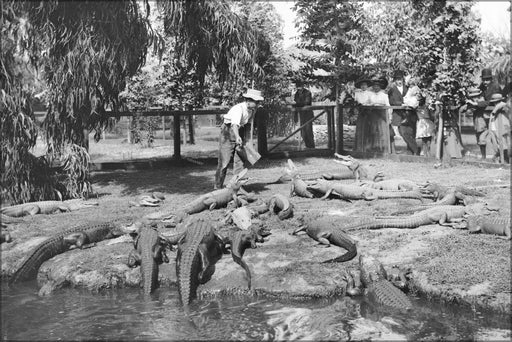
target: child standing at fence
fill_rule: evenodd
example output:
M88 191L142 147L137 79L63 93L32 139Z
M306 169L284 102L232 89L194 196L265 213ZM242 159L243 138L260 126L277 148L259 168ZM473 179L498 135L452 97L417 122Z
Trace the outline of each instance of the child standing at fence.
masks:
M430 151L432 138L435 134L435 130L434 117L433 113L430 111L426 105L426 99L420 92L417 94L418 106L416 110L418 119L417 123L416 134L416 138L422 140L421 153L419 154L428 157L432 156Z
M499 159L502 152L503 158L502 162L509 163L508 149L510 148L510 123L508 115L509 115L510 107L504 102L505 98L499 93L493 94L489 102L494 108L491 114L489 125L490 138L493 148L494 155L493 158L494 162L498 157Z

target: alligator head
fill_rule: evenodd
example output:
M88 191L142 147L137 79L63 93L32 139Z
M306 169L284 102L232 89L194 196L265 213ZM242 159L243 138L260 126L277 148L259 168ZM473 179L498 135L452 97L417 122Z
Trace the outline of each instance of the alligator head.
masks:
M70 200L67 200L66 203L69 207L69 210L72 211L93 206L97 206L100 204L96 201L86 201L79 199L74 199Z
M361 281L365 287L368 287L370 284L379 280L386 279L387 281L387 274L382 264L378 260L373 257L361 254L359 260L359 264L361 275Z
M242 185L246 183L249 179L245 177L249 169L245 168L237 174L232 177L232 178L226 186L226 188L230 188L231 189L236 190L240 189Z

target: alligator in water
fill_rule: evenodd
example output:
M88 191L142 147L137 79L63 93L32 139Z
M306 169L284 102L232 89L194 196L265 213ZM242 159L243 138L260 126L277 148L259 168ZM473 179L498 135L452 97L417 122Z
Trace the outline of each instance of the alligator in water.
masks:
M126 234L131 233L135 230L122 225L116 221L111 222L91 222L73 227L55 235L47 239L41 243L31 252L18 269L12 276L9 281L10 284L26 280L34 279L37 275L39 268L43 262L59 254L66 252L70 247L75 246L82 249L86 245L90 245L103 240L120 236Z
M134 245L135 249L129 254L128 265L130 267L134 267L140 264L141 270L141 286L144 290L144 294L150 294L158 287L159 267L163 262L169 263L169 260L165 252L165 251L170 245L166 239L160 236L156 229L144 225L139 230L136 238L134 241Z
M353 225L345 228L346 230L365 229L396 228L416 228L425 225L438 224L448 226L453 226L452 223L462 221L465 214L469 214L472 210L468 207L460 206L440 206L436 207L433 207L407 217L391 218L377 218L371 221L360 224Z
M181 303L186 306L197 296L197 289L200 284L204 284L210 280L215 271L215 263L220 260L223 254L229 253L226 247L227 243L231 245L231 253L234 261L243 267L248 277L249 287L251 286L250 280L251 278L248 266L242 259L245 250L248 246L255 248L258 237L256 233L250 230L244 231L234 234L232 238L225 238L215 232L213 225L209 221L199 218L192 218L185 226L177 243L178 249L176 263L176 271L178 279L178 287ZM172 244L177 241L171 241Z
M240 206L240 201L237 195L243 184L247 182L247 178L244 178L248 170L244 168L240 173L234 176L226 186L225 188L212 191L201 196L177 212L158 212L150 214L144 217L150 220L163 220L174 226L184 220L189 215L195 214L207 210L212 210L217 208L226 207L230 201L234 201L236 206Z
M368 298L379 304L402 309L410 309L412 306L410 299L400 290L389 281L387 273L382 264L375 258L368 256L360 255L359 259L360 277L361 282L366 291ZM360 290L354 288L353 278L345 276L347 281L347 294L352 295L360 294Z
M341 229L338 227L333 226L332 221L320 219L313 220L303 225L294 231L293 234L296 234L301 231L305 231L310 237L322 244L329 246L332 244L339 247L343 248L348 252L338 257L324 261L324 263L331 262L343 262L351 260L357 255L357 249L355 241Z
M30 202L1 208L0 211L4 215L12 217L20 217L29 215L44 214L51 214L57 212L66 212L73 211L92 206L97 206L99 202L85 201L79 200L57 201L52 200L48 201Z
M496 235L500 238L509 240L512 239L510 217L500 216L474 215L469 215L466 219L468 229L470 233L478 233Z

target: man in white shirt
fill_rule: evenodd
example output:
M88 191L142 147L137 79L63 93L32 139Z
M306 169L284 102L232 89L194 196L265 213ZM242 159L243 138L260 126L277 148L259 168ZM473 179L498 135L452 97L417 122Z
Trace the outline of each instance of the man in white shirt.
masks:
M242 95L245 101L235 105L223 116L223 122L221 129L219 140L219 145L218 164L215 179L215 189L219 189L223 188L227 170L232 158L234 163L234 174L239 173L243 168L243 160L237 152L239 148L245 144L246 138L248 131L245 129L252 125L258 102L263 100L261 91L253 89L249 89Z

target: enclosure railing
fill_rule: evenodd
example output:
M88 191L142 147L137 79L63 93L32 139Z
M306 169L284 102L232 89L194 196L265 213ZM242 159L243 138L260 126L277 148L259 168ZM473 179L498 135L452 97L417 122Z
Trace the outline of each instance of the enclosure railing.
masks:
M314 121L325 114L327 119L327 149L339 153L344 153L343 138L343 112L356 109L359 113L356 126L355 149L362 152L374 150L375 152L390 153L391 149L389 135L389 110L415 110L407 106L348 106L330 102L322 104L297 108L290 108L291 113L298 113L302 111L319 110L322 111L296 129L268 150L266 120L258 120L258 151L263 155L269 154L282 144L293 136L299 133L304 126ZM173 117L173 143L174 147L173 158L181 160L181 118L185 116L188 120L188 137L190 142L194 142L193 116L199 115L220 115L228 112L229 107L218 107L192 110L161 110L125 111L116 113L108 112L110 117L148 117L152 116L167 117ZM459 130L462 123L466 124L470 120L459 117ZM40 120L45 113L39 111L36 116ZM449 106L448 110L458 111L458 107ZM486 111L491 111L494 107L486 107ZM442 130L438 130L438 137L442 134ZM500 146L500 153L505 147ZM443 124L441 119L439 124Z

